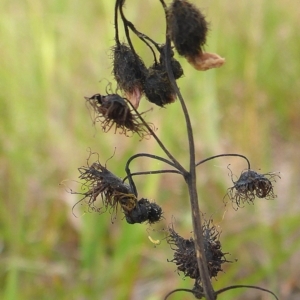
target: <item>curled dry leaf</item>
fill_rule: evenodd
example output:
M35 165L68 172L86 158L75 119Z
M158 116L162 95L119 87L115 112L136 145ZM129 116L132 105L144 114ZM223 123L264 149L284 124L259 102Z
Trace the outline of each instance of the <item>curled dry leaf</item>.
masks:
M205 52L201 52L197 55L193 56L188 56L186 57L188 62L197 70L204 71L214 68L218 68L222 66L225 62L225 59L219 56L218 54Z

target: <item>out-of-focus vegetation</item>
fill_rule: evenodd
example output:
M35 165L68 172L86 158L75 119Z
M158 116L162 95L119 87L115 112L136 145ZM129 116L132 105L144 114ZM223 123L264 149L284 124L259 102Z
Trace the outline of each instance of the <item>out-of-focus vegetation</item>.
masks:
M129 225L119 216L112 225L110 214L89 213L78 205L73 216L71 208L80 198L65 191L69 188L79 189L79 185L71 180L78 177L77 167L85 165L89 147L98 153L102 164L106 161L109 169L121 177L125 175L124 166L128 157L137 152L161 153L153 139L140 142L137 137L127 138L112 132L104 134L99 126L93 127L91 116L83 97L105 92L107 82L112 81L111 72L110 47L114 44L113 1L27 0L1 0L0 5L0 264L0 298L4 300L27 299L142 299L153 300L160 299L170 290L179 287L191 288L193 283L177 275L175 265L166 261L173 255L165 240L156 248L148 239L148 234L154 239L164 239L164 233L159 230L165 228L173 221L178 232L187 238L191 235L189 203L184 181L174 175L154 175L135 179L140 195L155 200L163 207L165 220L153 231L146 225ZM282 179L275 184L277 199L273 201L256 200L255 205L234 211L230 204L224 207L223 197L231 183L227 166L237 175L247 166L239 159L221 158L198 168L200 206L207 216L211 216L222 231L221 240L224 252L230 252L228 259L239 261L227 265L214 284L217 289L229 284L255 284L274 290L282 300L296 299L300 289L299 280L300 158L300 25L298 0L249 0L233 1L216 0L212 1L194 1L205 13L212 26L206 50L225 56L227 63L220 69L199 73L180 58L186 75L179 83L191 114L199 160L213 154L238 152L245 155L252 161L252 168L263 172L280 171ZM187 142L179 102L162 109L155 107L147 114L147 119L156 125L158 134L172 152L187 165ZM143 32L163 43L164 21L159 1L128 1L126 5L127 17ZM258 291L242 290L225 294L219 299L272 299ZM135 171L162 168L162 164L142 158L132 166ZM149 65L152 61L151 52L136 40L141 55ZM174 294L173 299L192 299L191 295ZM143 100L141 111L154 106Z

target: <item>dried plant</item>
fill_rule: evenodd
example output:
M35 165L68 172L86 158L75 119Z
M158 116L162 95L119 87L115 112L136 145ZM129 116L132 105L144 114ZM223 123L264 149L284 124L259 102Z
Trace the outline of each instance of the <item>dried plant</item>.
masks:
M166 173L174 173L182 176L188 188L193 230L193 237L186 239L180 236L174 229L173 225L167 229L168 235L166 239L174 251L174 257L170 261L175 263L178 271L195 281L192 289L175 289L166 295L165 300L173 293L181 291L191 293L197 299L215 300L221 294L231 289L242 288L248 288L257 289L271 294L277 299L276 295L267 289L246 285L231 285L215 292L211 279L216 278L223 267L223 264L229 262L226 257L227 253L222 250L219 233L211 219L205 221L199 207L196 183L196 168L207 161L223 157L239 157L247 162L247 168L228 190L226 196L231 201L239 208L246 203L254 203L254 198L274 199L273 183L279 176L275 173L259 174L251 169L249 160L244 156L236 153L215 155L196 162L194 136L186 103L177 85L177 80L183 76L183 70L180 64L174 57L174 49L179 55L183 56L198 70L204 71L224 65L225 60L216 54L204 52L209 25L201 11L187 0L173 0L168 7L163 0L159 0L165 13L165 41L159 43L145 34L137 30L134 24L127 19L124 13L125 0L115 0L115 45L112 49L112 73L116 81L117 87L124 95L113 94L103 95L98 93L90 97L85 98L95 111L96 115L96 121L100 122L104 132L108 132L112 128L128 136L128 133L137 133L140 137L149 136L154 138L164 153L165 158L154 154L142 153L136 154L129 158L125 167L126 177L122 179L113 174L104 166L98 160L89 165L89 158L87 165L79 168L79 178L82 183L82 189L78 192L82 197L79 203L85 202L91 209L102 213L108 210L115 215L119 207L125 219L129 224L144 223L152 224L160 221L163 217L163 210L157 203L151 202L146 198L139 198L138 193L134 180L134 176ZM154 128L145 121L138 108L143 96L151 102L163 108L167 104L180 105L184 116L187 131L189 166L187 170L166 147L155 132ZM169 169L131 172L130 165L132 161L141 157L145 157L163 162L171 167ZM135 34L149 49L153 57L153 62L151 66L147 67L137 52L129 34ZM121 18L127 43L120 42L119 31L119 22ZM95 203L100 199L100 205Z
M274 194L272 181L273 183L276 179L281 177L276 173L272 173L260 174L252 170L248 169L243 171L237 181L233 181L234 185L228 189L226 196L238 207L242 207L244 203L250 203L254 204L255 198L264 198L267 200L272 200L278 197Z

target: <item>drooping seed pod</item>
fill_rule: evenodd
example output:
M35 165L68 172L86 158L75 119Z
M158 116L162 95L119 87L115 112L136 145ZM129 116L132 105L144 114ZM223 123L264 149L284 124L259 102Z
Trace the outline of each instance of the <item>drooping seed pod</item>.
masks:
M241 173L240 177L237 181L233 181L234 185L229 189L226 195L232 202L236 204L237 207L243 207L244 203L254 203L255 197L260 198L264 198L268 200L271 200L277 197L274 193L272 182L277 178L281 177L276 173L272 173L260 174L252 170L248 169Z
M208 24L204 16L198 8L188 1L184 0L173 0L167 11L168 33L178 53L183 56L194 56L198 54L199 50L206 43L206 39L208 30Z
M203 46L205 45L208 31L208 24L204 16L200 10L187 0L173 0L167 12L168 33L177 51L180 55L185 56L188 62L197 70L204 71L213 68L221 67L225 63L225 59L221 57L217 54L205 52L203 50Z
M150 134L145 126L140 120L137 114L129 106L128 101L117 94L111 94L104 96L96 94L91 97L84 97L92 107L96 114L95 121L99 121L101 125L104 132L108 132L115 125L115 134L119 128L121 134L128 135L129 132L138 134L142 138Z
M139 56L132 51L130 47L123 43L115 45L112 49L113 69L113 74L118 86L118 88L124 92L125 96L132 104L137 110L143 93L143 84L147 73L147 69L142 60Z
M176 99L176 95L172 87L168 77L165 69L163 65L159 63L155 64L155 63L148 69L148 73L144 85L144 92L146 97L150 102L154 103L159 106L163 107L167 104L173 103Z
M125 198L128 208L129 206L133 209L137 201L135 196L130 186L122 181L121 179L110 172L107 168L103 166L98 161L89 166L83 166L78 169L80 173L79 179L83 181L82 186L82 192L76 192L84 197L78 202L85 201L91 210L96 211L101 213L109 209L112 213L116 213L117 206L125 203ZM100 199L100 204L95 202Z

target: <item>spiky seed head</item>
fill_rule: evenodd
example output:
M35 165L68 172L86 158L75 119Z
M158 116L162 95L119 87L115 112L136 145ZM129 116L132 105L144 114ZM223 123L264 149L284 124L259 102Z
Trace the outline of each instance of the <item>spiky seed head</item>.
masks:
M195 249L195 243L193 238L185 239L178 234L171 226L169 229L169 235L167 239L172 249L172 245L176 247L172 250L174 250L174 258L170 261L176 263L178 271L182 271L185 276L195 279L200 282L201 278L199 270L197 263L197 259ZM215 226L213 226L212 221L211 220L204 222L203 229L204 247L210 278L216 277L219 271L222 271L222 267L221 267L224 262L228 262L225 256L228 253L223 253L221 249L221 244L219 240L219 235L220 235Z
M95 121L100 121L102 128L104 132L108 132L115 125L115 134L119 128L121 134L136 133L142 138L150 134L145 126L140 120L138 116L129 105L130 105L127 99L122 97L117 94L110 94L103 96L96 94L91 97L84 97L88 102L96 113Z
M131 49L128 45L122 43L116 45L112 48L113 70L112 72L119 88L125 93L125 97L130 101L135 108L138 108L143 92L143 84L147 73L147 69L144 63L140 57L135 53Z
M192 56L197 55L199 51L203 46L206 42L206 40L208 29L208 24L204 16L200 10L190 2L186 0L173 0L167 11L167 19L169 32L168 33L178 53L183 56Z
M276 181L276 179L281 177L276 173L271 173L261 174L254 171L250 169L246 169L248 170L243 171L237 181L233 182L234 184L228 191L226 195L231 201L237 205L237 207L242 207L244 203L254 203L255 197L260 198L264 198L268 200L271 200L277 197L274 193L273 186L272 182Z
M130 186L123 182L120 178L116 176L105 167L98 162L94 162L91 166L83 166L78 169L80 173L79 179L83 181L82 186L83 192L76 192L84 197L80 201L87 199L86 204L93 210L99 212L105 211L110 208L112 212L115 212L122 199L126 197L131 203L137 202ZM99 197L102 199L103 206L98 207L95 204Z

